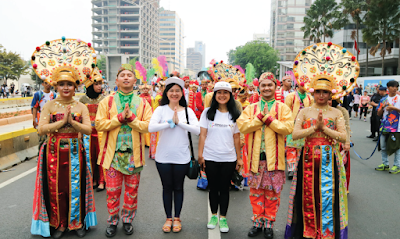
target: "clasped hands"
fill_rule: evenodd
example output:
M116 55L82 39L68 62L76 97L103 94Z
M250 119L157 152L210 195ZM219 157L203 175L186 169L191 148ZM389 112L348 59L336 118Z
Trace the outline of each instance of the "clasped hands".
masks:
M321 109L318 114L317 120L316 121L316 125L314 127L315 130L319 130L322 131L325 125L324 126L323 114Z
M74 121L72 117L71 111L71 107L69 104L66 109L66 111L62 120L63 124L64 125L68 123L69 124L73 125Z

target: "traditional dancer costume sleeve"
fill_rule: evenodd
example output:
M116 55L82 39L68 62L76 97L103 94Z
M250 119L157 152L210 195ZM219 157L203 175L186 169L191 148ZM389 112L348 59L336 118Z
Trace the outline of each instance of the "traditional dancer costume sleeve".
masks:
M288 95L285 100L285 104L292 110L292 117L293 123L300 110L306 107L310 106L314 103L314 99L311 95L306 93L302 94L297 90ZM291 134L286 137L286 153L287 167L289 172L293 172L296 164L300 157L301 149L304 145L304 139L297 140L293 140ZM304 81L299 83L304 85Z
M302 109L296 119L293 135L294 140L305 138L305 143L297 167L296 165L290 194L288 215L285 238L324 238L348 239L348 216L346 186L346 176L343 164L343 158L340 152L338 142L346 143L347 137L345 121L340 110L328 106L323 109L324 130L314 130L319 111L315 106ZM293 69L296 79L304 82L307 91L324 90L332 92L332 99L335 100L347 95L353 89L356 84L355 80L359 73L359 66L354 56L345 49L332 43L319 43L304 49L296 58Z
M83 141L85 149L86 157L87 162L90 167L90 171L92 174L93 182L96 182L98 185L105 182L104 175L104 171L102 167L97 164L97 160L100 152L99 143L101 139L102 132L98 132L95 127L95 120L99 102L104 99L104 96L100 93L97 98L91 99L87 94L81 97L79 101L84 104L85 104L88 109L92 128L92 132L90 135L84 134L83 137ZM86 89L90 87L96 82L103 82L103 79L101 73L98 68L95 68L90 78L86 78L84 82Z
M250 200L253 210L253 215L252 219L255 227L262 228L260 227L272 228L280 203L280 195L285 179L285 136L292 132L294 123L292 120L291 111L286 105L274 99L267 102L263 99L258 103L249 105L243 112L237 121L239 130L244 134L249 134L248 143L248 162L245 166L250 170L248 182L250 187ZM276 81L271 73L264 73L260 78L260 83L266 77L272 76L272 80ZM262 114L264 107L268 107L269 111L267 115Z
M148 101L141 98L132 92L126 94L120 91L118 91L110 95L100 102L95 122L97 131L103 131L103 135L100 146L100 155L97 163L106 169L107 195L107 206L109 214L108 223L112 225L117 225L119 221L119 209L122 186L123 181L125 181L125 197L121 217L124 223L132 223L136 213L137 205L137 195L141 172L145 163L144 133L148 133L148 126L152 113L152 109ZM124 108L127 103L132 114L125 120L122 115ZM119 72L125 70L133 72L133 67L127 64L122 66Z
M88 227L97 225L97 221L92 186L92 180L89 165L85 159L84 149L78 138L78 133L91 135L91 129L89 113L85 105L74 100L66 101L57 98L54 100L47 102L43 108L39 123L39 135L48 134L48 139L41 148L38 161L33 207L33 216L31 228L31 233L45 237L50 237L50 226L56 228L65 227L72 231L84 226ZM58 40L50 41L40 47L36 48L31 62L36 74L43 80L47 80L54 86L61 81L70 81L77 87L85 78L90 76L96 62L94 51L89 44L79 40L62 38ZM78 123L62 123L63 117L69 117L65 114L67 106L71 107L72 120Z

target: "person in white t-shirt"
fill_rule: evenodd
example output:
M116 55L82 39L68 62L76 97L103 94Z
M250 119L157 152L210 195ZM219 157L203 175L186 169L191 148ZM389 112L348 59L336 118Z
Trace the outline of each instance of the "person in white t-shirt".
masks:
M197 135L201 132L197 118L193 110L187 106L183 93L184 81L176 77L171 77L165 81L166 87L159 105L155 110L150 121L148 128L149 132L159 132L159 140L157 145L155 158L156 166L160 176L163 187L163 197L164 207L167 218L162 230L165 232L170 232L172 227L173 232L180 232L182 228L180 217L183 201L183 190L184 179L189 169L189 165L191 158L189 147L188 131ZM172 223L172 203L174 200L174 219Z
M212 215L207 227L213 230L219 222L220 231L225 233L229 231L226 216L228 208L230 183L235 169L237 170L243 166L243 162L241 158L240 137L240 133L236 121L240 114L232 94L232 89L230 84L226 82L219 82L215 84L213 97L211 102L211 106L203 111L200 120L201 131L200 135L198 151L198 162L205 170L210 190L209 195L209 199ZM220 209L220 219L217 218L218 208Z

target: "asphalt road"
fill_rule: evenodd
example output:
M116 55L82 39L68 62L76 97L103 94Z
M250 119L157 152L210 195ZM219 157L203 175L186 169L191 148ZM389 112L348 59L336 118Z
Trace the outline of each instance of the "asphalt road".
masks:
M183 228L182 232L165 234L161 230L165 217L161 194L161 183L153 160L148 160L142 175L139 190L138 212L133 224L135 229L134 233L130 238L152 239L157 238L191 238L195 239L212 238L234 239L239 238L247 238L247 231L252 225L250 219L252 212L248 196L248 187L241 191L232 191L228 216L228 222L231 232L221 235L217 229L211 231L207 230L206 225L209 219L208 196L207 192L196 190L196 180L185 180L185 198L181 217ZM391 239L400 238L399 228L400 203L400 175L392 175L387 172L378 172L373 169L381 162L379 151L369 160L365 161L360 159L352 152L351 156L351 179L349 199L349 239L385 238ZM30 231L34 183L36 174L33 172L5 186L4 182L37 166L34 159L14 167L14 171L0 173L0 238L42 238L38 236L31 236ZM353 134L352 139L355 143L355 150L364 157L369 156L375 145L373 141L364 137L369 135L369 122L364 122L354 118L351 122ZM89 231L85 238L106 238L104 232L107 225L106 192L95 193L98 225ZM275 238L283 238L287 213L290 182L286 182L281 197L281 205L274 228L275 232ZM120 225L116 238L127 238ZM77 238L74 232L68 234L63 238ZM197 145L197 137L194 137L194 144ZM393 155L390 159L391 167L393 163ZM263 238L261 234L256 238Z

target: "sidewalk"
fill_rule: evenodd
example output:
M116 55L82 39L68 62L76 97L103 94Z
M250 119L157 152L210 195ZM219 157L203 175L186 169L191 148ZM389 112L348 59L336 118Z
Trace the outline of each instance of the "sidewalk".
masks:
M20 130L31 128L33 127L32 120L27 120L22 122L0 126L0 135L3 134Z

